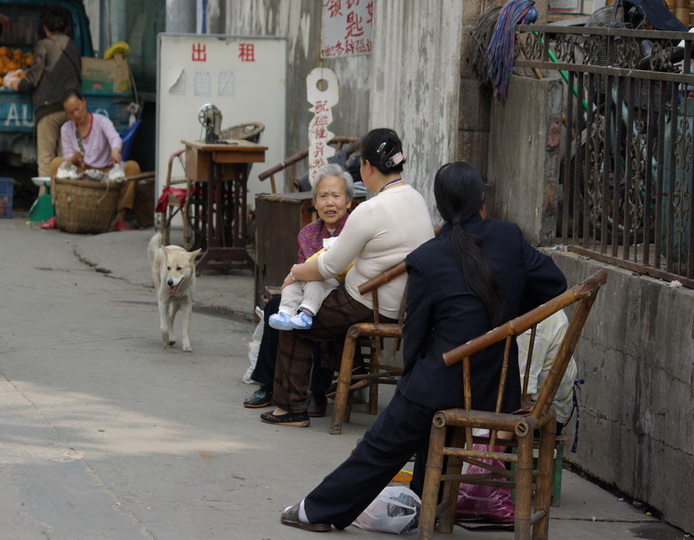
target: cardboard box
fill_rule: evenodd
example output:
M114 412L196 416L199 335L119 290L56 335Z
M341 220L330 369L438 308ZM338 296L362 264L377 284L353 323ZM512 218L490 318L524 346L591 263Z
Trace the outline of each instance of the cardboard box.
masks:
M116 54L113 58L109 60L87 57L82 57L82 91L89 92L130 92L132 89L130 77L130 72L127 60L120 54Z

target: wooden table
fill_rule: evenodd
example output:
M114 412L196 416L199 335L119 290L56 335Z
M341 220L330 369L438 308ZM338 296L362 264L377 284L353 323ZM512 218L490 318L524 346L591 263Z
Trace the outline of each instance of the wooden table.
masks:
M247 191L246 186L250 164L257 162L264 162L266 146L241 140L228 140L218 143L208 144L201 141L181 140L185 147L185 166L187 178L196 183L196 187L202 195L192 209L192 217L201 227L194 227L200 236L198 244L204 251L201 259L197 262L196 269L198 274L205 269L227 270L234 269L253 269L256 263L246 249L247 225Z

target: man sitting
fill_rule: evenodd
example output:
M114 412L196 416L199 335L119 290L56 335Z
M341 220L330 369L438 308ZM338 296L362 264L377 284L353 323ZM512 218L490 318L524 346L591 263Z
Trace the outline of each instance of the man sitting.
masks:
M63 156L54 159L51 164L50 174L52 183L56 173L62 163L66 161L76 167L80 173L86 169L95 169L106 172L122 161L121 151L122 140L110 119L104 115L88 112L85 97L77 90L70 90L65 93L62 102L68 121L61 126L61 140ZM115 218L111 230L119 231L131 229L124 220L127 211L132 210L135 196L135 181L127 181L122 185ZM141 171L136 161L127 161L122 165L125 177L135 175Z

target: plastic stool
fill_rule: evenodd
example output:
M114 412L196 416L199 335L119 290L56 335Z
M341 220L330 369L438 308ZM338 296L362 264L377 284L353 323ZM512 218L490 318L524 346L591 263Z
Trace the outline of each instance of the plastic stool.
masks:
M55 211L53 203L51 199L50 190L50 177L33 177L32 180L35 185L39 186L40 190L40 194L39 195L32 205L29 211L27 221L32 222L43 222L55 216ZM44 188L45 193L41 194L41 188Z

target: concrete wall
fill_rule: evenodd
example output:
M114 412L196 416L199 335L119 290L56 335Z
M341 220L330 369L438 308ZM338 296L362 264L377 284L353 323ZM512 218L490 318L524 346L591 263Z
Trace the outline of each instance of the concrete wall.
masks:
M307 131L311 115L306 97L306 75L319 64L319 43L322 3L314 0L254 0L232 1L211 2L208 22L211 30L233 35L267 35L287 37L289 41L287 111L287 154L291 155L309 146ZM368 122L369 100L369 71L370 55L325 60L323 65L335 71L340 85L339 104L333 108L334 121L329 128L338 136L360 136L366 131ZM267 168L276 164L267 163Z
M415 2L404 2L397 0L378 0L374 18L374 49L372 53L369 128L392 127L401 136L408 161L405 167L405 178L422 193L429 202L432 215L436 214L431 190L435 172L443 164L454 159L457 139L459 80L463 2L459 0L419 0Z
M587 382L581 387L580 434L577 454L567 454L568 460L578 465L588 473L662 512L666 520L690 533L694 532L694 515L691 511L691 495L694 491L694 323L694 291L682 288L671 288L668 283L643 276L637 276L629 271L607 266L609 273L608 282L601 290L576 351L580 377ZM573 285L606 265L565 252L553 251L551 255ZM566 433L573 434L570 426Z
M519 223L527 240L536 245L554 243L557 230L557 218L559 191L560 142L563 86L559 79L535 79L513 76L509 86L508 96L505 102L491 105L490 124L490 142L488 156L488 174L487 181L490 186L490 215Z

